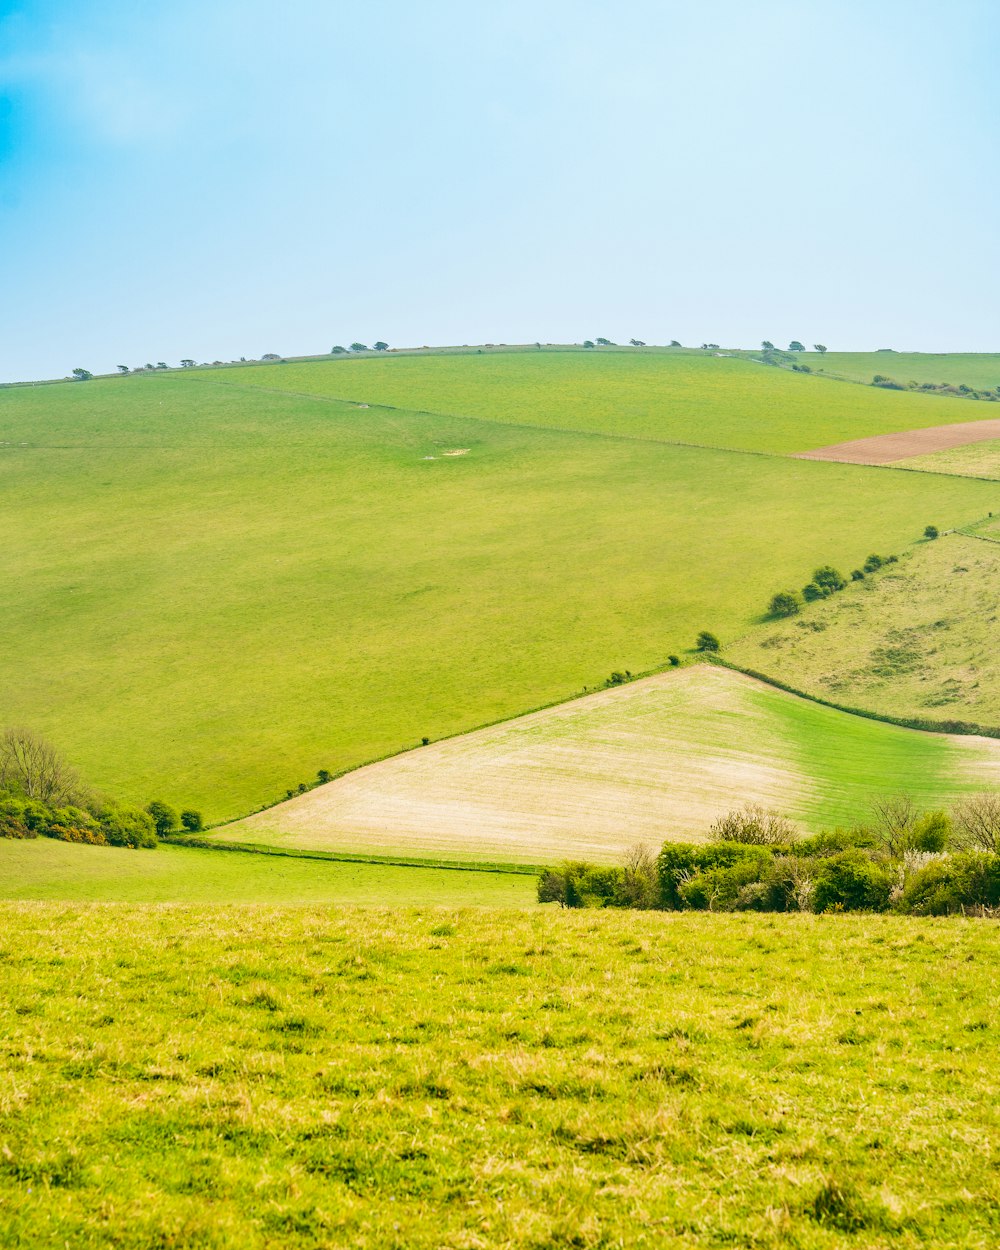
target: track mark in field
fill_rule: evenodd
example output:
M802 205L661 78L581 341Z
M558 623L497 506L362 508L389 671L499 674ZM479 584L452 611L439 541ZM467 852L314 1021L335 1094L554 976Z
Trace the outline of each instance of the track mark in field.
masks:
M870 465L886 465L902 460L983 441L1000 438L1000 419L988 419L879 435L849 441L795 454L795 458Z

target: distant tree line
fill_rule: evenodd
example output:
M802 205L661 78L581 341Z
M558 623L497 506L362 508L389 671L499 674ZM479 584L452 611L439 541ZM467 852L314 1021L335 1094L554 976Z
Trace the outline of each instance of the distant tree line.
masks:
M1000 791L986 791L967 797L952 810L921 811L908 795L885 797L874 802L868 822L800 838L791 823L780 814L751 803L730 812L712 824L707 844L666 842L656 857L644 846L630 849L619 864L606 866L573 860L541 871L537 884L537 900L569 907L607 907L675 910L783 912L896 912L915 915L969 914L1000 917Z

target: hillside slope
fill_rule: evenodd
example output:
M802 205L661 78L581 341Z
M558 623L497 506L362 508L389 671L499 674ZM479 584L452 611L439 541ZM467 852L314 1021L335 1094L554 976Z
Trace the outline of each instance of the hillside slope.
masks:
M713 819L745 801L761 802L792 815L814 830L866 816L873 795L907 790L928 806L939 805L967 788L1000 783L1000 741L923 734L854 717L811 704L724 669L697 665L605 691L370 766L217 832L217 839L313 850L346 850L540 862L566 857L610 860L638 841L655 848L665 840L703 840Z

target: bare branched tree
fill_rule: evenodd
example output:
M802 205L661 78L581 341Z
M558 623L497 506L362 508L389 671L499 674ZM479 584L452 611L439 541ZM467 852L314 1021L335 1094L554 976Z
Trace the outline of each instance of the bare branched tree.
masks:
M875 797L871 803L873 822L873 829L886 851L894 857L899 858L910 845L913 829L920 815L912 797L906 794Z
M716 820L710 827L710 838L715 841L725 841L764 846L785 845L792 843L798 838L792 823L779 813L765 808L758 803L747 803L743 807L733 810Z
M957 842L964 847L995 853L1000 852L1000 791L983 791L967 798L956 806L953 813L953 822Z
M79 789L78 775L58 754L54 747L29 729L22 727L11 727L0 733L0 788L13 790L28 798L56 806L63 805L73 800Z
M657 907L659 903L659 887L656 860L649 848L643 844L636 844L627 849L622 857L621 864L623 872L622 892L628 906L643 909L649 909Z

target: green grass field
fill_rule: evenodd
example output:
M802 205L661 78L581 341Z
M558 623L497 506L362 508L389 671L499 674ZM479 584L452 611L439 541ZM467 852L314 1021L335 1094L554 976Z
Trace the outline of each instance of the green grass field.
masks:
M955 474L1000 480L1000 440L985 440L977 443L909 458L895 462L896 467L922 470L929 472Z
M520 907L534 905L535 883L533 875L346 862L187 848L166 844L151 852L79 845L42 838L29 841L0 840L0 898L7 900L47 900L113 903L167 903L236 904L240 903L352 905L413 905Z
M969 386L975 389L994 389L1000 385L1000 354L980 353L954 353L950 354L891 352L857 353L828 352L824 354L808 352L796 355L796 359L831 376L839 376L869 384L877 373L906 384L910 381ZM993 409L982 405L983 416L993 415ZM965 420L977 419L970 415Z
M796 452L860 437L976 419L966 401L871 388L863 390L738 358L674 352L546 352L362 358L221 371L211 379L221 387L252 387L468 416L529 427L778 453Z
M221 373L130 378L0 391L4 488L0 510L0 632L6 649L0 691L3 722L25 722L52 739L94 784L134 800L161 797L216 819L240 816L327 769L334 771L567 697L622 667L641 672L690 647L696 630L709 626L726 638L746 632L773 590L825 560L852 566L871 548L895 549L914 539L928 520L959 525L985 515L998 501L989 483L656 444L649 441L342 404L322 398L219 383ZM352 367L376 389L377 370L442 364L431 357L316 366L329 374ZM590 357L522 354L488 359L493 364L592 368ZM244 371L273 387L297 385L293 365ZM814 440L806 408L781 420L799 426L798 443ZM786 386L786 374L741 365L755 379ZM475 356L443 360L449 368L477 368ZM603 368L645 357L598 357ZM836 393L849 399L865 392L840 386ZM706 370L732 362L696 359Z
M19 904L0 908L0 1241L9 1250L60 1250L71 1247L299 1248L652 1247L947 1247L981 1250L999 1239L996 929L988 923L873 917L778 917L597 913L154 908Z
M1000 741L922 733L848 715L795 697L722 668L695 665L590 696L370 766L218 832L216 839L319 851L345 850L537 863L569 858L612 861L637 842L657 850L664 840L706 840L713 820L746 801L779 809L813 832L868 819L873 797L908 791L922 808L936 809L970 790L1000 783Z
M853 583L834 598L807 606L799 617L751 632L728 649L727 657L746 668L778 676L795 687L851 707L895 715L941 721L960 720L1000 728L1000 672L997 667L1000 603L1000 543L953 533L920 545L898 563L859 583Z

